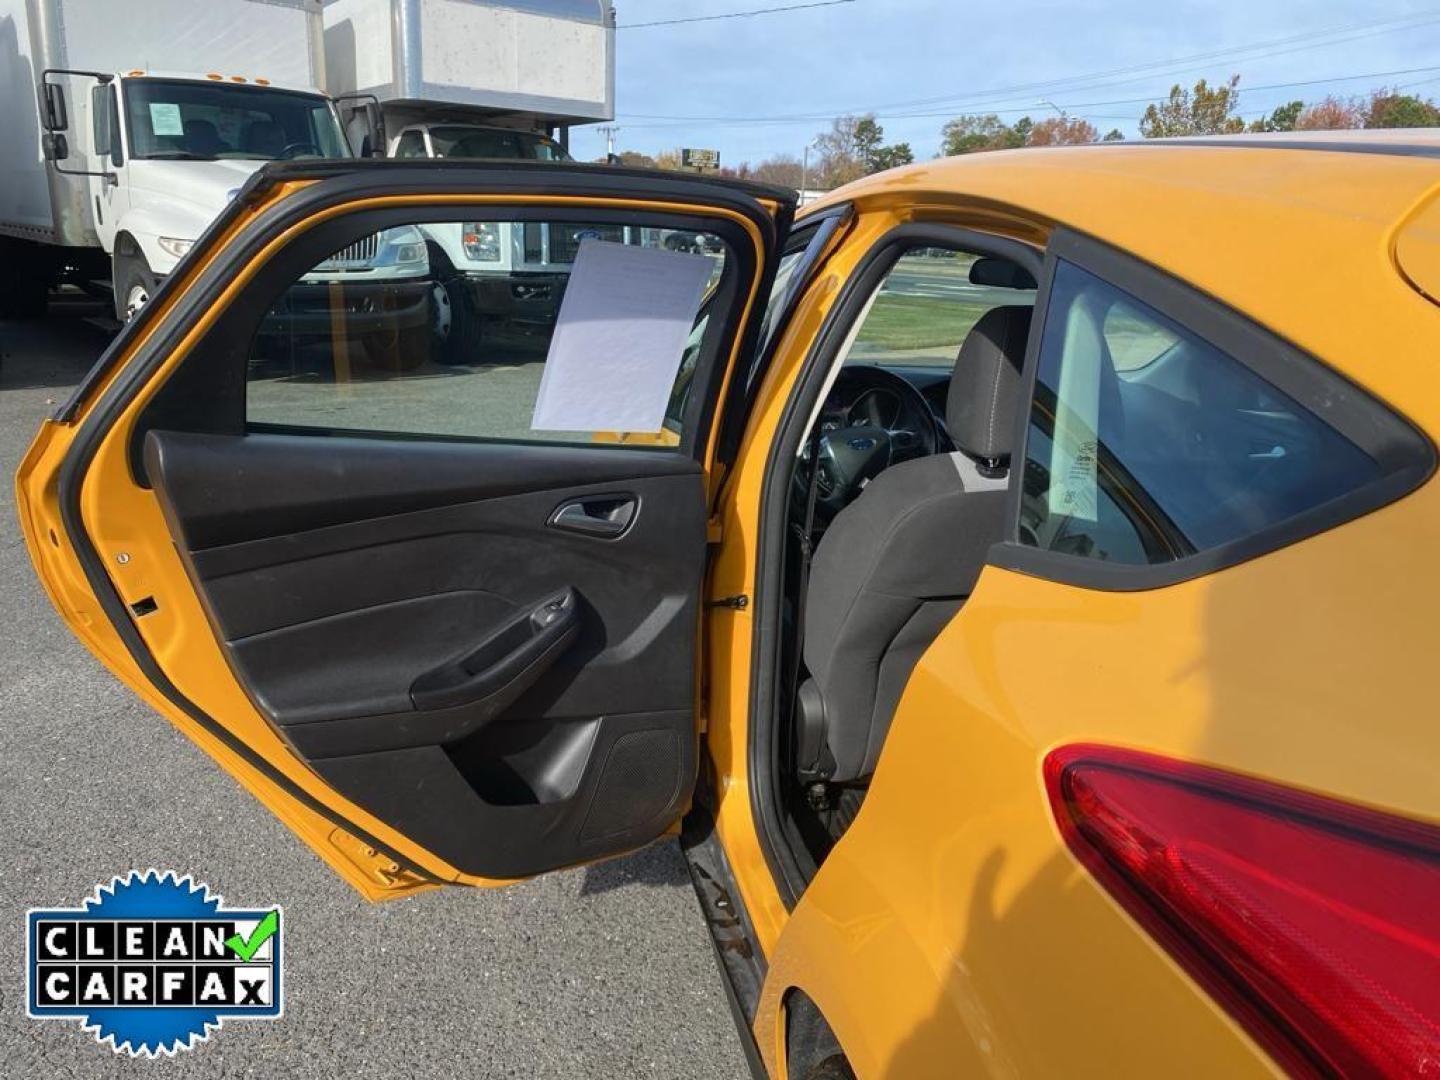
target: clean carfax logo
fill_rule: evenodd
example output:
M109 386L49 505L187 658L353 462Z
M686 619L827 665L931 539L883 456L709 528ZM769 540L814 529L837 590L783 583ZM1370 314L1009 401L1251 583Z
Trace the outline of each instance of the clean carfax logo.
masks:
M34 1018L72 1018L117 1052L154 1057L190 1048L228 1018L273 1019L282 1013L282 912L278 906L256 910L231 909L189 877L149 870L115 878L74 909L30 909L27 919L27 1013Z

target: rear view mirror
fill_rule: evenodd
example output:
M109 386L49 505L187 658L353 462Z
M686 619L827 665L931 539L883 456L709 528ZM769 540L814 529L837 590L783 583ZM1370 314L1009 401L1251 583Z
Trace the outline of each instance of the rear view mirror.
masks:
M59 162L68 158L68 142L65 135L59 132L47 132L42 138L42 150L45 160L52 162Z
M54 83L44 82L42 86L42 121L46 130L52 132L61 132L68 129L68 115L63 87Z

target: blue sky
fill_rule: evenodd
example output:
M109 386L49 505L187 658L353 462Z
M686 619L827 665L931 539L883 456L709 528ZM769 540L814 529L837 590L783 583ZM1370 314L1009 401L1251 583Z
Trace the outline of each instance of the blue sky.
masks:
M1034 0L856 0L836 6L691 25L625 29L626 23L714 14L797 2L793 0L617 0L617 148L652 153L677 146L716 147L725 163L762 159L780 151L795 154L837 113L876 111L890 141L907 139L920 158L936 155L945 117L964 112L997 112L1006 120L1055 114L1040 98L1091 121L1103 132L1114 126L1133 136L1145 101L1164 95L1172 83L1241 74L1241 113L1249 117L1292 99L1365 93L1375 84L1399 85L1440 99L1440 4L1436 0L1268 2L1264 0L1078 0L1043 4ZM571 149L582 160L604 153L604 140L594 129L576 128ZM1423 68L1407 74L1337 81L1340 77ZM1315 85L1267 87L1314 80Z

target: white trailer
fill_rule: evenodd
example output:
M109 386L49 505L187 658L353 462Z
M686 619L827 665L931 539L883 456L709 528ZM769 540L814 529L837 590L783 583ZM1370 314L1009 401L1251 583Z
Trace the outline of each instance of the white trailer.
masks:
M333 94L375 95L392 137L407 124L444 119L545 131L614 117L614 12L608 0L331 0L325 4L324 29L328 87ZM358 126L352 130L357 148L364 133ZM368 150L379 155L389 147L374 145Z
M0 307L13 316L43 313L47 289L63 278L90 286L111 280L121 318L143 303L254 170L275 158L352 156L334 104L325 92L322 0L0 0L0 82L6 98L0 125Z
M383 131L358 103L349 110L352 141L364 153L403 158L569 161L565 144L570 125L614 119L614 11L608 0L331 0L324 6L327 83L332 94L374 99L382 115ZM633 242L664 243L666 239L582 222L537 224L475 221L422 225L435 287L433 302L446 344L439 356L459 363L474 359L481 336L500 323L542 325L554 320L579 238L592 235Z

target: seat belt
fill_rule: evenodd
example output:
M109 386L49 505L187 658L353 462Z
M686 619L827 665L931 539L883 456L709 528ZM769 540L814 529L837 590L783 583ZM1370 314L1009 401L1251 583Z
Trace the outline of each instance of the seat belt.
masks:
M820 436L817 432L813 440L809 461L809 471L804 518L800 534L800 561L794 636L795 640L790 675L791 696L790 705L791 730L797 735L797 752L801 746L799 690L799 673L801 668L805 635L806 611L808 604L808 585L813 554L813 533L818 484ZM796 761L796 768L807 771L819 761ZM822 748L817 746L817 757Z

